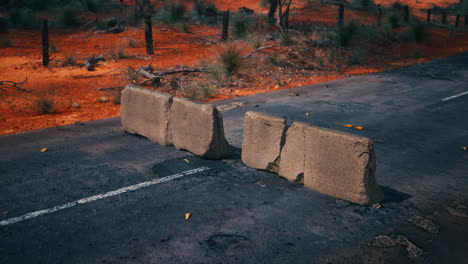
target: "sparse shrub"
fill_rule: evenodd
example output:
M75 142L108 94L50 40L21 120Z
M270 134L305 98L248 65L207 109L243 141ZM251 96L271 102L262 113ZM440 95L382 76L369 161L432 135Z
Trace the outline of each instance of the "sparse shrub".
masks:
M248 30L248 20L247 18L242 16L243 17L239 17L233 21L233 33L236 38L243 38L247 36Z
M286 33L282 33L281 36L281 41L283 45L289 45L293 44L293 40L290 34Z
M2 40L0 43L0 47L9 47L13 46L13 42L11 38L12 37L7 37L3 39Z
M61 23L65 28L70 27L75 27L79 25L78 13L76 9L72 7L66 7L61 15L61 20L60 18Z
M416 23L414 23L411 27L410 32L411 30L411 35L413 40L418 43L423 42L426 37L426 26L424 23L420 22Z
M247 40L251 45L253 49L257 49L263 46L265 41L265 40L262 36L256 35L250 35Z
M205 100L210 97L211 97L213 93L213 89L207 84L205 84L193 83L187 86L184 92L185 97L195 100Z
M39 24L37 19L35 15L31 9L25 8L21 9L15 8L9 11L8 15L8 19L11 24L17 27L25 28L30 29L39 28Z
M59 50L57 45L55 44L51 44L50 49L52 52L57 53Z
M135 68L131 67L128 67L127 71L125 72L126 74L127 79L126 77L126 79L134 83L138 81L138 76L139 76L138 72Z
M350 46L353 40L358 32L359 27L356 22L352 21L349 23L345 24L341 27L338 30L338 40L340 45L344 47L346 47Z
M203 0L198 0L195 5L194 10L196 13L201 22L205 24L213 24L217 22L217 18L219 12L215 5L209 1Z
M54 105L54 102L50 99L44 98L40 98L35 102L36 104L37 110L39 114L43 115L52 113Z
M279 60L277 56L268 56L267 59L270 64L274 66L281 66Z
M184 5L181 3L175 3L167 5L160 11L159 16L160 20L161 20L166 23L171 24L177 23L183 20L184 19L186 10Z
M374 5L373 0L359 0L357 1L359 6L363 8L367 8L373 5L373 3Z
M123 48L120 48L117 53L117 58L120 59L124 59L128 58L128 56Z
M8 22L6 18L2 17L0 17L0 33L3 33L8 31Z
M360 49L355 49L357 50L353 50L349 62L350 65L358 65L362 63L364 58L364 52Z
M65 56L65 59L63 65L66 66L75 66L76 64L76 59L74 54L69 54Z
M137 46L137 44L135 40L131 39L129 39L128 44L129 47L132 48L136 48Z
M219 59L222 65L223 65L224 71L227 76L232 76L238 74L242 66L244 60L241 55L240 50L234 46L230 45L232 46L229 46L223 51L219 54Z

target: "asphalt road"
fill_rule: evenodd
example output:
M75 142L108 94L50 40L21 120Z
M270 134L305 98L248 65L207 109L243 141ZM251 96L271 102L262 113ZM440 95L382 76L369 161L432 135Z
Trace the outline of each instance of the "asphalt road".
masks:
M119 117L4 136L0 136L0 263L414 263L465 263L468 244L468 218L451 214L446 207L455 199L468 206L468 152L461 147L468 145L468 95L442 101L442 99L468 91L468 53L426 64L316 85L222 101L214 104L236 107L223 112L226 138L238 150L232 158L220 161L202 160L186 152L155 144L144 138L124 133L121 129ZM383 186L386 196L380 208L359 206L335 199L291 183L273 174L245 167L239 159L243 116L249 109L287 118L288 122L298 121L366 136L375 140L378 183ZM378 235L404 236L424 253L412 259L412 248L401 245L370 245ZM427 217L440 228L434 232L427 232L406 219L415 216ZM344 123L366 127L362 131L343 127ZM189 220L185 220L185 213L191 213Z

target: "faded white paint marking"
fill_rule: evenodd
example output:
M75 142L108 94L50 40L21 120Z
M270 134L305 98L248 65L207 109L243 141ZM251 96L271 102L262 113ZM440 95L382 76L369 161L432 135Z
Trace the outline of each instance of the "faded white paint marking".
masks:
M442 101L446 101L454 99L468 94L468 91L464 91L466 92L463 92L459 94L455 95L445 98L442 99Z
M133 191L154 185L162 183L186 176L210 169L207 166L198 168L186 171L173 175L158 179L137 184L112 191L106 193L93 196L85 198L61 205L56 206L51 208L37 211L26 214L21 216L0 221L0 226L4 226L27 220L33 218L37 217L42 215L49 214L69 208L80 204L84 204L128 192Z

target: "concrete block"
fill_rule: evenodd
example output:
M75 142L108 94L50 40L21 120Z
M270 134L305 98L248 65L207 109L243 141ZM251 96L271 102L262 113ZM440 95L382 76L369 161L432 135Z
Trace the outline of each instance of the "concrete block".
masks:
M305 164L306 136L306 129L310 126L306 124L299 122L294 122L291 126L287 131L286 136L286 140L283 148L281 152L281 155L279 163L279 170L278 174L283 177L287 179L291 182L302 183L304 174Z
M215 107L209 104L204 104L182 98L174 98L171 110L170 124L172 133L173 144L178 149L182 149L187 150L203 158L210 159L221 159L227 157L230 153L230 148L224 136L224 132L222 116Z
M123 129L129 133L142 135L150 139L151 141L156 142L162 145L168 145L172 144L169 126L169 114L172 101L172 96L170 95L147 89L133 85L127 85L121 95L121 120Z
M266 170L274 172L278 172L278 165L281 149L284 143L285 138L285 134L287 127L286 120L265 114L256 112L247 112L245 116L244 123L242 151L242 160L245 165L252 168Z
M305 160L304 183L305 186L322 193L358 204L364 205L379 202L383 197L380 187L376 183L375 176L376 164L373 143L370 139L354 135L322 128L309 126L306 130L306 151Z

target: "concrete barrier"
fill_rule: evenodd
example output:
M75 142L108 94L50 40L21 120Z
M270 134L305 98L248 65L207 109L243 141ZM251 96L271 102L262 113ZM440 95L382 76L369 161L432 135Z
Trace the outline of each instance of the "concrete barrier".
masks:
M203 158L210 159L221 159L227 157L230 153L230 148L225 138L223 124L222 116L215 107L209 104L204 104L182 98L174 98L171 110L171 116L170 120L173 143L176 148L187 150Z
M242 147L242 161L249 167L275 172L292 182L303 182L306 187L337 198L364 205L379 202L384 196L375 180L375 172L376 164L372 141L366 138L333 130L315 127L295 121L288 130L286 120L265 114L247 111L244 122L244 135Z
M127 85L121 95L121 120L123 129L129 133L142 135L154 142L156 142L162 145L169 145L173 143L169 132L169 112L172 102L172 96L136 86L134 85Z
M306 143L306 129L310 126L303 123L298 122L294 122L288 130L287 129L285 144L281 151L279 166L279 170L278 174L283 177L287 179L291 182L302 183L304 174L305 163Z
M278 172L278 163L282 146L284 143L285 132L287 128L286 120L265 114L256 112L247 112L245 116L244 123L242 150L242 160L244 164L250 167L274 172Z
M130 133L144 136L162 145L173 145L178 149L188 150L198 156L208 159L220 159L226 157L230 154L230 147L224 136L223 120L221 115L214 106L200 103L181 98L174 98L170 95L158 92L132 85L127 85L122 92L121 101L121 117L123 129Z
M372 141L367 138L332 130L309 126L306 130L306 146L304 181L304 186L325 194L355 203L364 205L378 202L384 197L376 182L375 177L376 161Z

